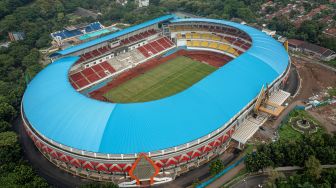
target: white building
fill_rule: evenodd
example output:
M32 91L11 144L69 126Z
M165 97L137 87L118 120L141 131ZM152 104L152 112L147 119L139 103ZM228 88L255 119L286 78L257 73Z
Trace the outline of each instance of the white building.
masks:
M149 6L149 0L137 0L138 7L141 7L139 8Z
M265 28L261 30L263 31L262 32L266 33L268 35L273 37L274 35L275 37L276 31L273 31Z
M116 2L124 6L125 5L129 2L126 0L117 0Z

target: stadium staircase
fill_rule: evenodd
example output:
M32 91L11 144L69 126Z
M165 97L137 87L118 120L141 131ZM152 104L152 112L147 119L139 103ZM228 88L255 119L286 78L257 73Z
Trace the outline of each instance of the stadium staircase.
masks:
M282 90L276 90L278 91L273 92L269 98L269 101L275 104L280 105L281 105L290 97L290 93L287 92Z
M240 125L232 136L232 140L233 139L237 141L241 144L244 144L258 131L259 127L263 125L267 120L269 116L265 114L260 114L255 118L251 116L248 116L242 124Z

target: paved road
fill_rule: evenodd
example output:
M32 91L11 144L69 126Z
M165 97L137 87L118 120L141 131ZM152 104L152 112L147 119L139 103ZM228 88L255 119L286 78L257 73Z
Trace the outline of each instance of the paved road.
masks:
M209 163L206 164L198 168L192 170L187 173L182 175L179 177L178 177L173 181L169 183L158 186L154 186L156 187L165 188L178 188L187 187L191 185L195 179L197 179L201 181L204 180L210 176L209 171ZM239 150L236 150L232 153L225 153L221 156L220 157L221 160L223 160L224 165L228 165L230 163L234 160L235 160L238 155L239 157Z
M220 187L231 180L232 180L233 177L239 173L239 171L240 171L245 168L245 164L243 163L240 164L219 178L208 186L206 187L209 188L216 188Z
M259 175L255 176L250 176L244 179L231 187L236 188L254 188L260 186L258 185L263 185L265 182L266 184L267 178L269 176L265 175Z
M263 185L266 181L268 176L267 173L273 169L267 169L264 174L258 175L249 176L232 186L234 188L254 188L259 186L257 185ZM279 171L287 173L291 173L294 171L300 170L304 168L303 167L293 166L287 166L283 167L279 167L274 169L276 171ZM336 168L336 165L321 165L321 166L323 169L332 168Z
M299 88L299 82L300 82L298 74L296 67L292 64L291 67L288 79L285 85L284 84L284 88L283 90L288 92L292 95L290 96L294 96Z
M53 164L46 159L37 149L30 138L29 138L24 129L21 118L19 118L14 125L15 130L19 133L19 138L23 149L24 155L24 159L28 160L30 163L40 176L47 180L49 184L55 187L69 188L78 187L83 184L90 182L90 181L72 175L63 171L58 168Z
M37 149L30 138L29 138L24 129L22 124L22 120L19 118L15 124L15 129L19 134L20 140L24 153L24 158L30 162L30 163L40 176L47 180L49 184L55 187L63 187L68 188L78 187L81 185L91 182L90 180L83 179L72 175L58 168L53 164L48 161ZM209 175L209 163L204 165L187 173L182 175L172 182L155 187L173 188L184 187L190 186L197 177L200 181L210 176ZM239 150L234 150L234 153L225 153L219 157L223 161L225 165L231 163L239 154Z

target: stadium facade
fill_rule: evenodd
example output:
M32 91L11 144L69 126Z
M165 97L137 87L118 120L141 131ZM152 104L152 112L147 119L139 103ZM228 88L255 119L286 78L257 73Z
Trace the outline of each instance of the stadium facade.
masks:
M278 89L286 78L289 68L290 60L284 46L255 28L228 21L198 18L180 19L172 15L166 15L84 43L56 52L50 56L53 62L44 69L29 83L23 97L21 108L24 127L36 146L47 159L59 167L76 175L100 181L112 181L122 186L136 186L150 184L158 184L170 181L180 174L204 164L227 149L230 143L232 134L241 125L245 118L253 109L262 85L268 84L271 92ZM211 51L230 57L231 61L189 88L177 94L158 100L140 103L119 104L92 99L84 95L87 90L100 87L112 80L115 76L131 69L154 57L173 52L181 48L191 50ZM126 54L135 55L134 59L127 65L116 67L114 59ZM86 69L92 69L97 77L85 76ZM81 70L82 80L76 77L77 69ZM99 72L97 66L104 70Z

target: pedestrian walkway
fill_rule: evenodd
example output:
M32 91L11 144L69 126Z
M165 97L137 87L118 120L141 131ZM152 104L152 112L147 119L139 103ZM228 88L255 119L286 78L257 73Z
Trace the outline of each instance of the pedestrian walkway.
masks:
M225 179L224 177L227 177L223 175L229 174L229 171L230 173L232 169L236 169L232 172L235 172L235 170L238 174L239 170L237 169L241 169L244 168L244 162L243 164L242 162L245 160L245 156L241 158L233 164L229 166L214 176L208 180L204 182L197 186L197 188L201 188L208 187L210 185L216 184L215 185L215 187L219 187L224 184L223 183L219 185L218 182L219 181L220 181L219 183ZM229 181L233 176L228 179ZM241 166L239 165L243 165L243 166ZM239 166L241 167L237 168ZM218 183L215 183L216 182Z

